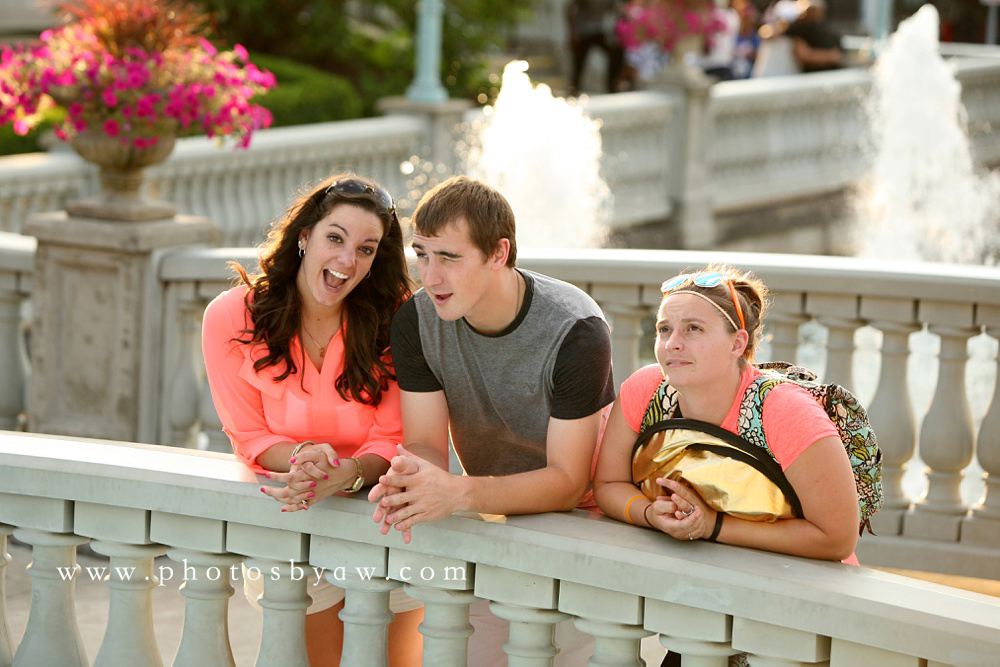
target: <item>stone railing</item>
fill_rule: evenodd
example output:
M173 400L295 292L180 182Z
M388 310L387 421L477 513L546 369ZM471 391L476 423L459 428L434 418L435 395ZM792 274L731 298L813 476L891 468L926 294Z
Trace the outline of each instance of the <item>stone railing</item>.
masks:
M304 574L320 567L329 581L345 589L343 665L385 666L389 591L399 587L424 604L423 655L424 665L464 665L469 634L468 607L476 598L490 600L493 613L512 622L505 648L511 665L551 665L553 623L569 618L595 641L590 665L640 667L638 640L657 633L662 645L683 654L685 666L726 667L728 654L747 651L751 665L994 665L1000 650L1000 600L872 570L702 542L683 542L580 511L481 521L479 516L454 516L416 527L408 545L394 532L382 537L371 520L371 505L361 498L329 498L305 512L283 514L257 488L266 483L228 455L159 447L2 432L0 440L0 630L0 665L88 665L74 607L76 546L86 543L109 559L107 628L94 664L161 665L154 628L158 618L151 591L161 584L174 588L183 580L185 614L174 665L225 666L234 664L231 641L241 642L241 628L227 625L231 569L242 564L263 577L262 617L257 666L305 667L304 612L309 600ZM3 586L7 535L31 546L31 608L22 638L16 642L8 628ZM166 553L181 576L165 582L153 559Z
M708 120L697 125L704 137L686 137L685 113L691 92L678 89L590 97L586 104L587 113L601 121L604 150L602 169L615 201L612 227L667 220L681 203L704 198L704 206L717 214L757 209L768 203L834 194L858 182L865 174L863 103L872 80L867 70L855 69L828 73L723 83L712 86L704 103ZM456 164L457 157L434 154L450 142L433 139L434 121L413 113L367 119L259 131L248 151L221 150L204 138L181 139L167 163L148 170L149 183L163 197L177 202L179 212L208 217L220 227L222 246L252 245L260 240L268 223L283 212L298 187L344 167L381 180L403 202L402 213L407 214L423 188L424 166ZM0 231L18 232L31 213L61 208L65 199L93 192L98 187L94 171L69 153L0 157ZM962 85L972 151L982 165L1000 164L1000 59L955 59L956 75Z
M873 563L1000 579L1000 394L997 390L997 340L1000 336L1000 269L928 264L881 264L831 257L623 250L534 251L522 249L520 265L578 284L594 296L612 324L616 383L651 358L650 316L657 304L659 282L682 269L721 260L758 271L775 293L775 304L767 320L768 337L761 357L801 362L831 380L854 388L869 408L884 452L886 504L874 521L878 537L863 540L861 554ZM142 386L151 393L140 398L139 438L145 442L229 451L204 380L199 341L201 315L208 301L232 283L224 262L234 258L249 268L256 266L253 249L219 248L175 251L161 258L157 272L161 307L150 311L163 319L149 323L160 341L142 367L152 369ZM31 382L24 347L33 257L32 240L8 234L0 252L0 362L0 414L4 428L18 428L25 408L24 388Z

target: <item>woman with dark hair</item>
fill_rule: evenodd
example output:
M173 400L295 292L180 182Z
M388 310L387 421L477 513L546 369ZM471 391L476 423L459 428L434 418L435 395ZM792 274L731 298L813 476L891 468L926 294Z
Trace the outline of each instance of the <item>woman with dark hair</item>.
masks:
M272 228L260 252L259 271L251 277L240 264L231 264L242 283L218 296L205 310L202 343L209 384L217 412L236 454L249 468L285 485L260 489L283 504L280 511L307 509L318 500L338 492L355 492L384 475L402 437L399 395L389 353L389 328L394 311L412 292L404 256L403 237L391 196L378 184L350 173L329 178L300 198ZM343 603L344 591L321 579L307 587L313 601L307 613L306 636L311 665L338 665L343 629L337 614ZM390 665L419 664L421 642L416 627L422 616L420 605L397 589L389 597L396 618L390 626ZM247 595L255 604L262 584L245 577Z

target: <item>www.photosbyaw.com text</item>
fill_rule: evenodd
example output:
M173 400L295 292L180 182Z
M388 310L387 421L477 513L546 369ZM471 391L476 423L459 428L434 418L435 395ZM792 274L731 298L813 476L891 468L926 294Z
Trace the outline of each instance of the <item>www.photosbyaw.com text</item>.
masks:
M136 568L123 566L92 566L82 567L78 565L72 567L66 566L56 568L62 580L69 581L85 574L92 581L103 581L113 576L120 581L132 581L136 574ZM290 560L287 577L293 581L298 581L311 575L315 576L314 586L324 577L332 583L347 581L348 567L327 568L314 566L301 566ZM393 579L406 582L417 580L430 581L437 579L438 569L426 566L417 570L410 567L402 567ZM266 577L275 580L282 578L283 564L264 571L256 567L248 567L241 572L246 579L256 581ZM151 578L161 586L174 579L176 567L169 565L156 567L156 575ZM466 572L464 567L449 566L442 569L444 581L466 581ZM180 581L197 581L197 571L184 560L177 564L183 571ZM216 581L225 575L226 569L214 566L204 569L203 576L211 581ZM362 580L372 580L377 567L353 567L354 574ZM228 568L228 578L238 580L242 566L235 564ZM147 581L151 577L141 577Z

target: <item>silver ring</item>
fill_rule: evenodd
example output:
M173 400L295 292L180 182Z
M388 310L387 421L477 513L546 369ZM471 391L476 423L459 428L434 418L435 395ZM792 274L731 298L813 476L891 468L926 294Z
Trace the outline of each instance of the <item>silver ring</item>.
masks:
M688 512L684 512L683 515L686 517L692 515L694 512L695 508L692 504Z

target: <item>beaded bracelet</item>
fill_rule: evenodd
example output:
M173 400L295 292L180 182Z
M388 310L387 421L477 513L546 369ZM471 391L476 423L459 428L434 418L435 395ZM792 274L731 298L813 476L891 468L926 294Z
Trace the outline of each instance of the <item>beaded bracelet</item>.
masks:
M294 459L300 451L303 448L309 445L315 445L314 441L307 440L303 442L296 445L293 449L290 455L289 459Z
M625 518L626 522L632 525L637 525L630 519L630 507L633 502L638 499L645 499L645 495L637 494L628 500L625 506L624 513Z
M716 541L721 529L725 512L717 511L715 523L712 533L708 537L702 538L708 541L712 542Z

